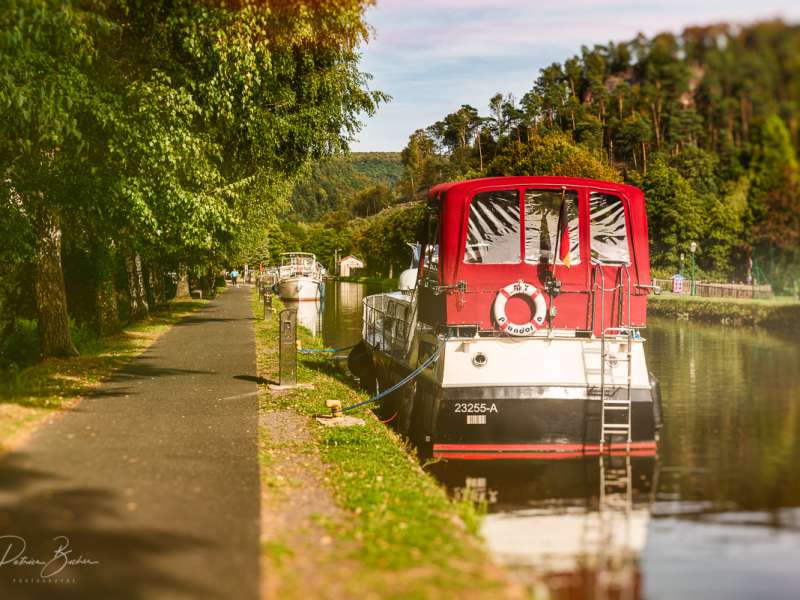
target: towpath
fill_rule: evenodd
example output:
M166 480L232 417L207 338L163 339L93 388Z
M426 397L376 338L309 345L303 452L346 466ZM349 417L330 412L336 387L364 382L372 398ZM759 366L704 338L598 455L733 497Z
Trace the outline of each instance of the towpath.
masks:
M258 405L249 287L232 289L167 332L151 348L71 410L42 426L25 445L0 460L0 598L256 598L259 584L259 478L257 457ZM24 545L25 565L8 564ZM76 563L63 567L65 556Z

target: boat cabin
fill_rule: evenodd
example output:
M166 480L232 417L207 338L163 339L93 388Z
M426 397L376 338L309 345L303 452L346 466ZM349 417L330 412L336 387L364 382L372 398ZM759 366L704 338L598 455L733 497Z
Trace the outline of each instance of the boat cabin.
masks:
M281 263L280 271L282 276L297 275L310 275L315 273L318 269L318 265L315 255L311 253L297 252L283 253L280 255Z
M651 288L646 215L643 193L633 186L581 178L524 176L488 178L442 184L430 189L423 237L423 257L419 275L419 320L438 329L446 327L451 337L499 335L531 336L559 334L590 337L614 328L637 328L645 326L647 295Z

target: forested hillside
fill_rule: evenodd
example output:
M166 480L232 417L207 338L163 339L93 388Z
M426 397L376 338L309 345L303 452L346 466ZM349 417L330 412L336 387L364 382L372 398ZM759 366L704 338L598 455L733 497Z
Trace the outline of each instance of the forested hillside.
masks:
M392 198L390 191L401 178L403 173L403 165L399 153L376 152L372 153L355 153L345 156L334 157L316 161L309 166L305 175L300 177L294 188L291 198L292 216L293 220L314 221L319 219L327 213L339 210L351 210L355 213L374 214L388 206ZM374 197L379 201L371 205L363 200L359 203L359 193L367 198ZM364 195L364 191L373 193Z
M468 104L412 134L402 154L404 172L395 194L399 202L422 198L427 187L444 180L501 174L580 175L627 181L641 187L647 195L654 267L663 274L675 272L691 241L699 242L698 263L707 276L745 280L751 272L750 259L754 261L754 275L787 289L800 277L800 188L797 155L800 127L800 27L775 21L741 27L722 24L686 29L681 35L665 34L581 49L575 56L544 68L521 99L499 93L488 100L486 113ZM385 256L372 262L386 265L390 260ZM330 231L350 240L348 232Z

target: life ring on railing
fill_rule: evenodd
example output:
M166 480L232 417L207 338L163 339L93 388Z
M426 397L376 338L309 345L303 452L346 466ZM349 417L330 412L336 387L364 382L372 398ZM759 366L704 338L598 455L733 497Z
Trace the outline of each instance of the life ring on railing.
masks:
M545 298L534 285L521 280L517 282L510 284L498 292L494 302L493 317L499 329L515 336L523 336L532 334L543 325L546 317L547 310ZM536 308L532 320L521 324L511 322L506 313L506 303L513 296L526 296Z

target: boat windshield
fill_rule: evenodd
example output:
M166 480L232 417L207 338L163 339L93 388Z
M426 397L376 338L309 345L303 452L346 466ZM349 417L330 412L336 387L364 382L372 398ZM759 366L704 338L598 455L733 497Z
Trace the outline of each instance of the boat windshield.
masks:
M311 254L285 254L281 256L282 266L287 266L300 267L309 269L313 268L316 262L315 256Z
M520 262L520 215L519 192L514 189L477 193L471 201L468 225L467 240L464 258L465 263L511 264Z
M620 198L611 194L599 192L590 192L590 221L592 262L604 264L630 264L630 255L628 245L624 206Z
M531 264L547 263L551 265L558 243L569 244L570 265L577 265L580 261L578 199L577 192L573 190L545 189L527 189L525 193L525 262ZM566 202L567 235L559 243L558 238L562 202ZM560 257L556 264L562 264Z

